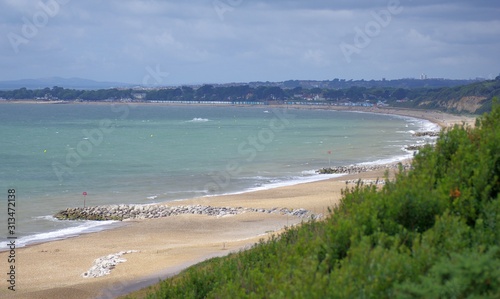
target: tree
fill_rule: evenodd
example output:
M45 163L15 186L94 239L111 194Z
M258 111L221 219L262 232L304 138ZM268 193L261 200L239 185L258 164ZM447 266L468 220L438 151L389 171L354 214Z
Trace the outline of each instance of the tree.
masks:
M13 98L16 99L31 99L33 98L33 94L31 90L27 90L27 89L23 87L23 88L16 90L14 90L13 94Z
M407 97L408 93L408 91L407 89L399 88L393 92L391 96L393 98L397 100L403 99Z
M211 85L203 85L203 86L197 89L196 92L196 97L201 100L209 100L212 95L213 95L214 91L214 87Z
M181 87L182 93L182 98L185 100L193 100L194 98L195 93L193 88L187 86L183 86Z
M303 92L303 88L299 86L292 89L292 94L301 94Z
M353 86L347 90L345 94L350 100L357 101L364 99L364 97L363 95L366 90L366 88Z
M52 97L55 97L60 98L62 93L64 92L64 88L56 86L54 86L50 92L50 95L51 93Z
M311 89L310 88L310 93L314 95L321 95L323 91L322 90L321 88L316 87Z
M283 86L286 88L295 88L300 87L300 81L298 80L288 80L283 83Z
M327 90L324 94L324 96L326 99L335 100L343 98L345 95L343 90L339 89L329 89L331 90Z

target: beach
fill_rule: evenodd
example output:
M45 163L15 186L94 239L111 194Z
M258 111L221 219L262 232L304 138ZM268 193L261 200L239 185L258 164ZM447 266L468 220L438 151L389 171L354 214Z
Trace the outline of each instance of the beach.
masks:
M233 216L217 217L193 215L183 215L151 220L127 221L122 227L58 241L34 245L18 249L16 254L17 260L16 292L14 296L4 288L0 294L15 298L67 298L70 293L72 298L111 298L131 289L127 286L142 286L141 281L155 283L159 279L176 273L188 266L212 257L219 256L249 248L261 239L265 240L273 234L278 234L284 227L300 224L302 219L290 216L256 213L246 213ZM292 209L304 208L319 214L328 214L328 209L339 202L341 189L346 187L345 180L361 178L371 179L384 176L382 171L351 175L329 180L233 195L200 198L179 202L179 205L193 205L197 204L226 207L251 207L262 208L285 207ZM107 255L130 250L136 250L140 252L124 255L127 261L117 265L110 275L99 278L84 278L80 276L91 267L94 260ZM9 252L2 252L0 256L0 260L5 261Z
M442 128L452 127L455 125L460 125L464 123L474 127L475 117L464 115L457 115L446 113L440 111L423 109L423 110L392 107L381 107L373 106L375 107L330 106L305 106L295 105L290 107L297 109L320 109L340 111L362 112L404 116L428 120L438 125ZM281 105L276 107L282 107Z
M236 215L230 215L219 217L203 215L180 215L156 219L134 220L123 222L116 228L71 238L34 245L16 249L16 263L15 292L8 290L4 279L0 293L0 297L15 298L112 298L156 282L160 279L175 274L189 266L210 258L249 248L261 239L265 240L274 234L279 234L285 227L300 224L304 219L295 216L266 213L246 212ZM218 207L237 207L267 209L277 208L298 209L305 209L315 214L328 215L328 208L337 205L341 197L341 190L346 187L346 180L355 180L359 179L374 180L384 177L384 169L362 173L347 175L326 180L240 194L197 198L175 202L169 202L168 206L183 205L198 205ZM436 112L381 108L370 108L357 111L402 115L426 119L445 127L464 122L472 124L474 119ZM126 261L116 265L109 275L97 278L85 278L81 275L90 269L96 259L125 251L135 251L122 256ZM0 270L7 270L8 251L0 253Z

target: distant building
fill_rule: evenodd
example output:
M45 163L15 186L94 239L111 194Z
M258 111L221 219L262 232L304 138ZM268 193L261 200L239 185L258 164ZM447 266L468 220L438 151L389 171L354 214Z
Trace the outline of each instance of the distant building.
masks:
M134 99L139 100L144 100L146 98L147 94L145 93L133 93L131 94Z
M427 79L427 75L424 73L423 72L420 76L421 81L422 80L426 80Z
M44 97L35 97L35 100L40 101L49 101L58 100L58 97L54 97L50 94L45 94Z

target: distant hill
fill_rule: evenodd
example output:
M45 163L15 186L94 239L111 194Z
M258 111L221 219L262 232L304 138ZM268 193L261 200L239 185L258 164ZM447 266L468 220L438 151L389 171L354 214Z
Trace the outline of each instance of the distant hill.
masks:
M136 85L126 83L112 82L103 82L80 78L70 78L52 77L47 78L31 79L26 79L6 81L0 81L0 90L10 90L22 88L33 89L42 89L48 87L50 88L55 86L72 89L82 89L86 90L97 89L103 89L119 87L131 87Z
M381 80L350 80L344 79L322 80L289 80L281 82L265 82L261 81L246 83L235 83L213 84L214 86L225 87L247 85L254 88L261 87L279 87L283 89L291 89L299 87L306 89L316 88L329 89L345 89L353 87L358 87L373 88L377 87L384 88L409 88L407 89L420 88L455 87L483 81L487 80L481 78L462 80L435 78L423 79L424 80L407 78L409 79ZM27 79L4 81L0 81L0 90L12 90L22 88L32 89L33 90L38 89L51 88L55 86L71 89L90 90L116 88L127 88L140 87L142 84L135 84L119 82L104 82L80 78L76 78L48 77L49 78ZM203 85L187 85L196 88Z
M213 85L147 88L112 82L100 82L77 78L66 79L56 78L0 82L0 99L11 100L24 100L28 99L77 101L193 101L260 102L278 104L290 103L298 105L383 106L423 109L434 109L454 113L465 113L480 114L492 110L492 97L500 97L500 76L492 80L475 81L471 80L456 80L426 79L422 80L406 79L387 81L323 81L317 88L319 81L304 81L268 82L241 84L237 83ZM364 82L367 86L356 86ZM388 86L379 86L384 83Z
M386 88L390 87L395 88L406 88L410 89L415 88L451 87L469 84L486 80L481 78L471 79L465 79L459 80L455 79L433 78L419 79L409 78L389 80L353 80L339 79L319 81L317 80L290 80L282 82L253 82L248 85L253 87L264 86L277 86L283 88L295 88L299 87L308 89L313 88L336 89L344 89L352 87L358 87L373 88L377 87L382 88Z
M411 90L405 89L399 89L394 92L401 94L400 99L394 102L394 97L388 103L392 106L396 106L412 108L429 109L437 109L454 113L466 113L481 114L490 111L492 107L492 100L495 96L500 98L500 75L494 80L484 81L466 85L452 87L430 88L424 88Z

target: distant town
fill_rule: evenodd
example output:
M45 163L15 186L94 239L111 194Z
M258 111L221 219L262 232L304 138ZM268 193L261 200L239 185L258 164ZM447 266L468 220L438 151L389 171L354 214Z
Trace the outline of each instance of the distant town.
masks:
M315 81L293 80L281 82L256 82L244 84L237 83L163 87L120 87L100 89L79 89L56 86L30 89L25 87L9 90L0 90L0 101L31 101L51 103L89 102L152 103L177 104L238 105L300 105L317 106L396 107L444 110L448 112L457 112L480 113L489 109L491 100L494 96L500 96L500 75L492 80L477 79L466 80L429 79L423 73L420 79L381 80L375 81L334 79L330 81Z

